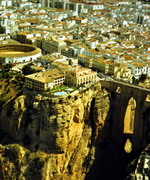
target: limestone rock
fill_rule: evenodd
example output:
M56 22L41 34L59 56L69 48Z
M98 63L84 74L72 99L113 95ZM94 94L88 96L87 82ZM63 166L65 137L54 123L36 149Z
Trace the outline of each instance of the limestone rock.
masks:
M5 155L1 152L0 163L1 166L0 171L1 179L10 178L12 173L13 177L21 180L31 178L29 179L56 180L67 180L84 179L85 175L89 170L94 158L95 149L93 145L95 141L101 138L101 133L104 127L105 122L109 109L109 100L107 92L101 89L100 83L99 84L85 90L76 95L69 96L63 99L52 99L45 97L25 93L17 97L4 105L0 117L0 124L2 131L8 134L12 137L12 141L18 142L16 154L19 164L16 163L16 159L9 159L10 154ZM0 146L0 151L5 152L6 148L10 149L12 145L7 146ZM6 172L4 166L11 169L9 174Z

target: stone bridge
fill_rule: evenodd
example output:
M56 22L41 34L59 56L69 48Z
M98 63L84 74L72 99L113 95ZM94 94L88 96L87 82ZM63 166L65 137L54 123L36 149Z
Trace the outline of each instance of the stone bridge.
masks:
M126 83L114 80L107 80L107 79L101 81L102 87L106 89L110 92L111 105L110 112L110 118L111 116L110 123L111 130L110 134L113 141L114 141L122 146L124 146L128 140L129 141L130 141L132 146L132 150L137 150L141 149L146 146L148 142L150 138L150 90L141 87Z

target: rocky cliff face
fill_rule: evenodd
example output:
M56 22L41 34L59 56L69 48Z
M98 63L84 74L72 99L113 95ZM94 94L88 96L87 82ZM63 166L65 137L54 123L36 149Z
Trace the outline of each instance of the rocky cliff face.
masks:
M97 84L75 95L69 95L68 97L53 99L39 95L27 92L9 101L3 105L0 117L0 124L2 132L1 135L1 143L4 143L0 147L0 179L18 179L22 180L26 179L59 180L65 180L69 179L73 180L77 179L81 180L85 178L85 176L93 162L95 149L94 142L99 141L106 137L105 129L107 129L107 118L110 104L108 94L106 91L102 90L100 84ZM7 134L8 135L2 136L3 134ZM11 142L13 144L7 144Z

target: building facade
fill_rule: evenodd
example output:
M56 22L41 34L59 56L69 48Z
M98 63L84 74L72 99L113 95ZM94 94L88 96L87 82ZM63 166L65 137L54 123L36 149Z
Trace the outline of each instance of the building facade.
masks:
M91 82L95 82L97 77L97 72L93 71L92 70L88 68L84 68L80 66L77 66L73 67L70 71L66 72L66 77L65 82L69 85L75 86L77 87L81 85L90 83Z
M65 78L63 73L57 69L52 69L54 70L51 70L43 72L36 73L25 76L25 87L32 89L41 91L45 91L51 89L56 86L62 85L64 82Z

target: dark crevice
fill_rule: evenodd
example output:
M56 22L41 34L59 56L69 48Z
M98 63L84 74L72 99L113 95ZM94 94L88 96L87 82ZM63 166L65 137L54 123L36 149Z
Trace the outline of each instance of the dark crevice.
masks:
M95 102L95 98L93 98L91 103L90 110L89 118L90 120L92 130L92 134L91 139L94 140L95 132L95 128L94 115L94 110Z
M143 147L145 148L147 145L148 144L150 143L150 107L148 108L147 108L145 112L143 114L143 123L144 125L143 128L144 126L143 131Z

